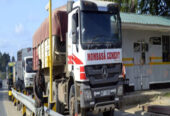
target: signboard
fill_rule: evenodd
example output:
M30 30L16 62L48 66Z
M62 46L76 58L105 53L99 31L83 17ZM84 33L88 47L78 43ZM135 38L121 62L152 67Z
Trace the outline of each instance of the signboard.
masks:
M150 39L150 43L153 45L161 45L161 37L151 37Z

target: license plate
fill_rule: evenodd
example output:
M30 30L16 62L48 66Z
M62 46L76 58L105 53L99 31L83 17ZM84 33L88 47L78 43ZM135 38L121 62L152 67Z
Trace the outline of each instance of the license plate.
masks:
M111 91L109 90L104 90L102 91L101 92L101 96L106 96L110 95Z

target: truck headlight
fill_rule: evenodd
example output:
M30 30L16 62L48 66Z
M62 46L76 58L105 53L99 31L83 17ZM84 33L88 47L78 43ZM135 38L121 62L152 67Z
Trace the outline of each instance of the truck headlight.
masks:
M123 86L121 85L119 85L117 89L117 94L118 96L122 96L123 94Z
M90 90L85 90L84 93L84 97L86 101L88 101L92 99L92 94Z

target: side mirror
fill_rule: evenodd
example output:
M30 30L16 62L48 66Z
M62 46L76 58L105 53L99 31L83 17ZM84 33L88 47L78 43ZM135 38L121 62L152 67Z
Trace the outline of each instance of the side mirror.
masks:
M73 8L74 1L72 0L68 0L67 5L67 13L71 12Z

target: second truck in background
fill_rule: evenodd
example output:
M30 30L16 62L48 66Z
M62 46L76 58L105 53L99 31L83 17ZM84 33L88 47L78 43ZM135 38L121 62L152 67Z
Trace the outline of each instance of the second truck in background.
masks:
M16 82L15 86L16 88L17 89L21 91L24 90L28 91L26 90L32 90L33 86L33 79L36 73L34 73L36 72L32 70L32 63L33 65L32 58L33 60L32 53L32 48L26 48L19 50L17 53L17 60L15 66L16 74L15 78Z

